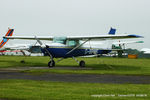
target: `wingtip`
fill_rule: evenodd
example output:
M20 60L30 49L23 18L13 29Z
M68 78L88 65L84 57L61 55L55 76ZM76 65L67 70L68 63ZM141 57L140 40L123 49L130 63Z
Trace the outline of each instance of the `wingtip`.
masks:
M144 36L137 35L133 34L127 36L138 38L144 38Z

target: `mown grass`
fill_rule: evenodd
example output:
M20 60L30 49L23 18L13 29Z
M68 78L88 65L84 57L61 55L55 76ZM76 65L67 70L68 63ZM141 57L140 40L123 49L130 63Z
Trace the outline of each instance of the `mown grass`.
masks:
M0 68L13 67L26 67L26 66L30 67L33 66L31 67L38 66L47 66L47 62L49 61L48 57L31 57L27 56L29 57L21 56L0 56ZM26 63L21 63L22 60L26 61L24 62Z
M149 100L150 98L150 85L148 84L124 84L108 84L88 83L77 83L57 82L41 81L21 80L0 80L0 99L5 100L5 99L8 100ZM110 96L106 97L93 97L90 95L116 95L113 97ZM135 96L118 96L121 95L129 95L132 94ZM145 96L139 96L137 95L142 95L141 94Z
M150 75L150 59L136 59L118 58L76 58L79 60L85 60L86 64L86 67L92 69L83 69L77 70L79 69L74 70L64 69L47 69L33 70L23 71L25 72L29 72L38 73L42 72L61 73L73 73L78 74L76 73L83 74L123 74L130 75L128 74L137 75ZM48 63L49 59L48 57L32 57L14 56L0 56L0 68L9 67L40 67L47 66L47 61ZM56 64L56 66L63 67L63 66L68 67L78 67L78 65L73 59L69 58L70 59L65 59L62 61ZM19 61L24 60L25 62L26 63L22 63ZM55 60L57 60L56 58Z

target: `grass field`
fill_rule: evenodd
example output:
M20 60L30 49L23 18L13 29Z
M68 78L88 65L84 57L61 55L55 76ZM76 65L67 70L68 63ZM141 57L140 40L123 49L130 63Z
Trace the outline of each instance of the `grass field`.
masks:
M0 100L2 99L11 100L117 100L149 100L150 98L150 85L144 84L145 85L129 84L107 84L87 83L75 83L55 82L41 81L21 80L0 80ZM94 97L91 95L100 95L103 97Z
M20 80L0 80L0 100L150 100L150 85L148 84L108 84L88 83L76 83L58 82L42 81ZM91 68L93 69L68 70L70 69L50 69L32 70L28 70L22 72L41 73L47 72L56 73L60 73L93 74L112 74L143 75L150 75L150 59L136 59L116 58L76 58L79 60L85 60L86 62L86 67ZM13 56L0 56L0 68L26 67L46 67L49 60L49 58L47 57L33 57ZM78 64L72 59L65 59L62 61L55 65L57 66L64 67L69 67L71 66L78 67ZM20 63L21 59L25 61L25 63ZM98 96L102 96L100 97L92 97L96 95Z
M87 69L88 68L92 68L92 70L86 69L88 70L71 70L63 69L65 70L59 69L48 69L32 70L23 71L25 72L44 73L42 72L60 73L73 73L78 74L76 73L85 74L123 74L130 75L128 74L137 75L150 75L150 59L136 59L118 58L76 58L79 60L85 60ZM0 68L11 67L35 67L33 66L38 67L44 66L46 67L49 60L49 58L47 57L32 57L14 56L0 56ZM65 59L62 61L56 64L56 66L58 66L63 67L63 66L67 67L74 66L74 67L78 67L78 65L73 59L69 58L70 59ZM24 63L20 63L21 60L23 60L26 62ZM57 60L56 58L55 60Z

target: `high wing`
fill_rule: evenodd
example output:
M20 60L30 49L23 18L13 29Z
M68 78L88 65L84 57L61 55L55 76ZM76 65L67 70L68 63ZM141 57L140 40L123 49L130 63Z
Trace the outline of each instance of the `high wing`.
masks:
M113 39L119 39L134 38L142 38L143 36L136 35L132 34L125 34L121 35L100 35L86 36L66 36L65 38L68 40L98 40ZM50 36L5 36L2 38L11 39L25 39L32 40L36 40L36 38L40 39L41 40L52 40L56 37Z
M127 34L123 35L100 35L86 36L71 36L69 37L68 35L67 39L80 40L88 40L86 39L91 40L98 40L101 39L99 40L112 39L119 39L132 38L140 38L143 36L135 35L130 35L132 34L126 35Z
M36 38L37 38L41 40L53 40L53 36L5 36L2 38L11 39L23 39L32 40L36 40Z
M115 45L120 44L126 44L139 43L144 43L144 41L125 41L121 42L117 42L111 43Z

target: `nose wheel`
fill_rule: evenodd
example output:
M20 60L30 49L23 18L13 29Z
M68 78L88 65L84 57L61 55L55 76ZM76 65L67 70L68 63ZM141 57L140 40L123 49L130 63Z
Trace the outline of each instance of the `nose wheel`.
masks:
M48 63L49 68L54 67L55 66L55 62L56 61L52 60L49 62Z

